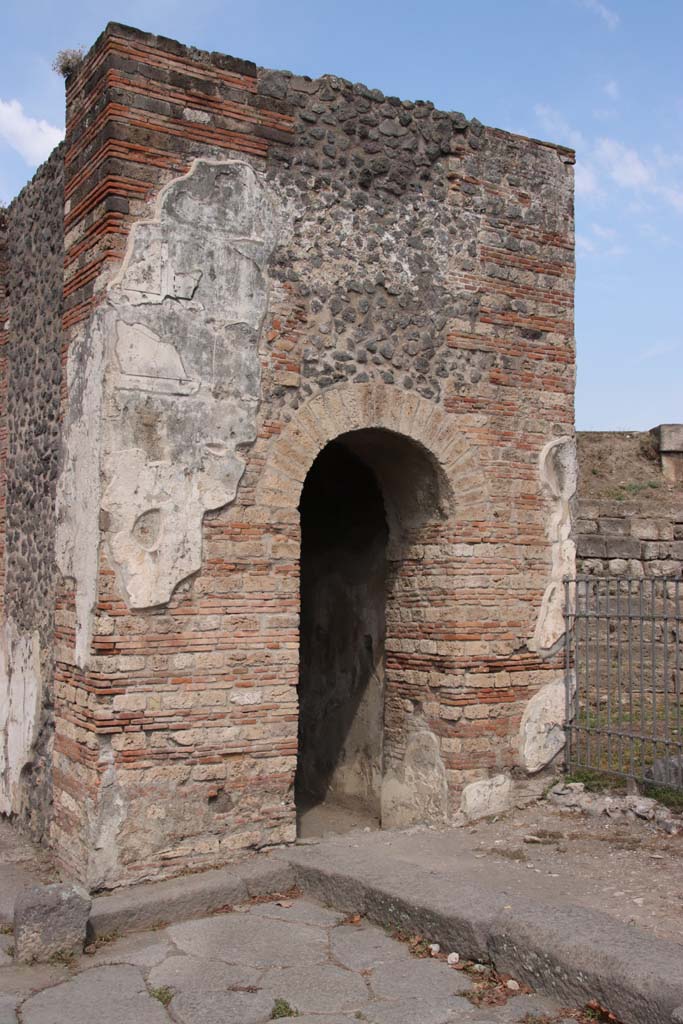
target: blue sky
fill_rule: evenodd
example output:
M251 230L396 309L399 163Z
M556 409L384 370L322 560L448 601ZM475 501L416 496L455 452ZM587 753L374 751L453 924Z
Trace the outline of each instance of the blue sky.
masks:
M577 426L581 429L646 429L661 422L683 422L683 2L676 0L425 0L420 4L366 0L223 0L112 0L108 5L64 0L5 0L0 48L0 200L9 201L25 183L59 137L63 124L63 81L50 70L55 53L64 47L89 46L110 19L197 45L312 76L331 72L408 99L431 99L441 108L459 110L497 127L574 146L578 153L576 209L577 235L576 331L578 355Z

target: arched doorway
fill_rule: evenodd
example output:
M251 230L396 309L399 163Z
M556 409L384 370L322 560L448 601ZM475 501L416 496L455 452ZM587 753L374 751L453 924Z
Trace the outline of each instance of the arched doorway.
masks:
M301 521L299 713L297 774L295 788L299 835L310 836L381 824L384 781L390 775L394 793L408 742L407 733L422 721L420 702L408 709L396 672L387 671L386 644L397 640L406 618L415 584L415 559L425 527L440 520L441 494L439 472L434 460L421 445L391 430L361 429L340 435L321 450L305 478L299 508ZM415 778L415 807L421 802L420 779ZM429 755L419 751L426 772L430 773ZM437 788L445 794L441 778ZM414 716L407 726L406 714Z

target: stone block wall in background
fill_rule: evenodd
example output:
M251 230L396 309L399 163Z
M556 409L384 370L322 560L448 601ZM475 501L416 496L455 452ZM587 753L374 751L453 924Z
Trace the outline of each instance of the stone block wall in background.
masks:
M683 442L676 447L676 427L669 425L645 433L631 432L578 432L577 437L579 476L576 525L577 547L577 571L582 574L596 576L610 575L639 578L665 577L678 578L683 577L683 483L665 469L683 451Z

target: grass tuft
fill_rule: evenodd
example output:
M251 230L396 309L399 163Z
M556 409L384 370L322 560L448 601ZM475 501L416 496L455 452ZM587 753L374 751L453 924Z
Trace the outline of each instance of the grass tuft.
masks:
M150 989L150 995L157 1000L164 1006L168 1006L172 999L174 994L172 989L166 985Z
M270 1015L270 1019L278 1019L282 1018L295 1017L299 1016L299 1011L293 1008L287 1000L280 998L276 998Z

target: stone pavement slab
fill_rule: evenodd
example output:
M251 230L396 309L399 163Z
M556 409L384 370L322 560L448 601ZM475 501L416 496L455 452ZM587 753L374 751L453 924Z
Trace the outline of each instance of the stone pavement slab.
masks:
M328 964L313 966L301 966L285 968L273 968L263 977L263 985L280 998L284 999L292 1006L301 1012L334 1013L349 1011L360 1011L370 1000L370 994L363 978L360 974Z
M134 933L120 937L113 937L97 947L95 952L89 956L91 967L125 963L144 968L151 968L160 963L175 952L175 948L164 931Z
M400 943L375 926L362 922L358 924L341 925L331 932L331 948L332 958L341 965L352 970L360 971L371 968L388 961L398 960L404 963L409 961L411 955L406 945Z
M25 998L32 993L68 979L69 973L65 966L44 964L32 965L20 964L13 961L11 965L0 967L0 995L16 995L17 999Z
M16 1009L17 999L13 996L6 996L0 995L0 1024L17 1024L18 1019L15 1011Z
M556 1024L558 1003L537 996L513 995L504 1006L476 1007L466 997L472 983L468 974L450 967L443 959L415 958L407 947L370 922L343 923L338 913L307 899L245 905L231 912L105 942L93 956L82 955L67 968L43 965L0 967L0 1024L19 1024L34 1024L268 1024L277 1005L282 1012L296 1014L297 1024L514 1024L547 1013ZM641 1024L640 1018L626 1019L623 1024Z
M372 990L377 997L394 1001L416 999L424 1003L440 1000L447 1002L455 995L460 995L472 989L472 981L462 972L454 970L442 961L438 960L410 958L407 962L395 961L377 965L371 974L370 983Z
M228 963L267 968L273 965L288 966L323 963L328 954L328 938L324 929L292 921L264 920L263 916L231 913L172 926L168 930L169 937L183 952L202 958L218 960Z
M422 1000L415 998L397 1002L375 1002L363 1013L369 1024L428 1024L460 1024L461 1013L471 1006L463 999L454 999L447 1001L436 999L425 1004Z
M150 995L140 970L131 966L124 965L95 968L84 972L55 987L32 996L21 1005L22 1024L123 1024L127 1022L138 1024L168 1024L168 1015L159 1001Z
M304 897L295 900L273 901L254 905L248 908L248 913L252 916L260 916L287 921L326 927L339 924L345 916L340 912L317 903Z
M173 1016L180 1024L257 1024L269 1018L274 1002L272 994L258 983L262 972L258 968L230 966L220 962L204 960L182 955L173 955L151 971L148 977L150 987L157 990L167 988L173 992L172 1006Z
M326 1015L322 1016L315 1014L303 1014L296 1018L295 1024L357 1024L361 1018L354 1016Z

